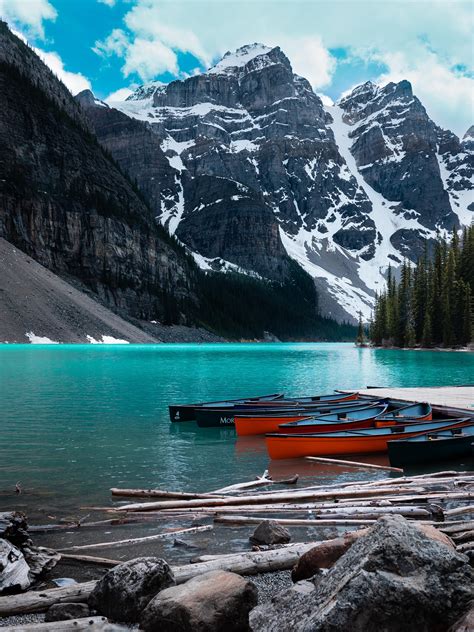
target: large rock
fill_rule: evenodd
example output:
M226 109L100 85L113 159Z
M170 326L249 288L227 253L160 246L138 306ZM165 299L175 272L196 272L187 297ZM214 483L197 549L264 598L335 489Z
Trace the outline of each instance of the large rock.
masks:
M295 582L310 578L319 573L320 569L326 569L332 567L337 560L347 551L358 538L367 534L368 529L363 529L346 533L342 537L333 539L319 544L302 555L295 566L292 571L292 579ZM450 538L431 525L425 525L421 523L416 523L416 527L429 537L440 542L453 549L454 545Z
M143 610L157 593L175 583L173 573L165 560L152 557L141 557L121 564L111 569L97 584L89 598L89 606L101 614L116 621L137 622Z
M3 592L11 592L17 590L23 590L29 587L31 582L29 576L29 567L21 551L7 540L0 538L0 594Z
M341 537L326 541L309 550L301 556L292 571L292 580L296 582L313 577L323 568L330 568L350 547L357 539L367 533L366 529L348 533Z
M243 632L249 629L249 613L257 604L257 589L253 583L233 573L222 571L212 571L196 577L181 585L172 587L162 591L148 604L141 619L141 627L147 632L195 632L218 632L222 630L229 632Z
M289 531L275 520L265 520L259 524L249 539L252 544L265 544L269 545L276 544L282 544L290 542L291 538Z
M29 575L32 582L36 581L38 579L44 574L52 570L61 558L61 555L55 550L45 547L39 547L28 544L21 548L29 567Z
M472 602L468 611L463 615L461 619L456 622L449 630L449 632L472 632L474 629L474 602Z
M49 622L78 619L90 616L90 610L88 605L84 603L58 603L51 606L46 613L45 618L45 622Z
M432 539L400 516L385 516L379 520L364 537L359 538L325 575L314 578L313 582L305 582L305 591L301 592L299 583L293 588L274 597L272 601L255 609L250 616L251 629L256 632L321 631L349 630L353 632L442 632L463 615L473 597L474 573L466 557L456 552L443 543ZM306 590L309 583L314 584L314 590Z

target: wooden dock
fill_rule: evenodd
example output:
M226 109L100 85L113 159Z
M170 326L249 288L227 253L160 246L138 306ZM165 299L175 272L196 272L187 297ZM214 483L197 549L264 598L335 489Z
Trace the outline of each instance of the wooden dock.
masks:
M470 414L474 415L474 386L448 386L446 387L431 387L397 388L373 387L357 391L362 396L367 396L381 398L388 398L401 401L410 402L428 402L434 407L464 411Z

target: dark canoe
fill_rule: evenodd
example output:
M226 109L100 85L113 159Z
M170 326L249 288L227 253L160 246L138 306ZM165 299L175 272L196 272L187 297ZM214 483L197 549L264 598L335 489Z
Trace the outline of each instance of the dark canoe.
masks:
M346 411L335 411L331 414L326 414L313 418L278 425L278 432L287 433L311 433L341 431L356 429L363 429L372 427L376 417L386 411L388 404L357 409Z
M196 419L195 412L196 409L204 406L223 406L227 405L231 406L237 403L243 403L247 402L256 404L257 402L264 401L268 403L282 398L284 394L277 394L279 393L262 396L226 400L180 405L169 405L169 411L170 419L172 422L189 421L193 421Z
M419 464L460 459L471 455L472 445L474 441L474 418L472 424L459 428L425 433L408 439L393 440L388 442L388 453L391 465L395 467L403 467L409 465L415 466Z
M269 407L265 406L255 407L244 407L240 404L225 406L223 407L205 406L195 409L196 420L199 427L210 427L231 426L235 425L234 419L236 416L246 418L279 416L287 414L306 416L311 416L316 414L329 413L336 410L348 409L358 405L358 403L349 401L345 403L329 405L318 404L281 407ZM364 402L365 408L368 404Z
M326 405L335 403L352 402L358 399L359 396L357 392L353 392L349 393L336 393L325 395L319 395L303 397L296 397L282 398L271 403L271 406L282 407L288 406L309 405ZM240 406L243 408L248 407L252 407L252 403L245 403ZM263 401L261 404L257 402L257 406L266 404Z
M421 421L425 420L428 421L432 419L432 406L428 403L416 403L403 406L392 412L383 414L380 418L380 422L398 420L406 418L413 419L417 419Z

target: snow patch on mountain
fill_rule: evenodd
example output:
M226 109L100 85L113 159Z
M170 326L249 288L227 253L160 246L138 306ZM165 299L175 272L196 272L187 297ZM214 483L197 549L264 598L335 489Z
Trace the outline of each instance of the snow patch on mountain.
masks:
M221 60L207 71L208 74L213 74L232 73L237 68L242 68L250 61L259 56L264 55L270 52L272 48L259 43L255 43L251 45L246 45L233 52L228 51Z

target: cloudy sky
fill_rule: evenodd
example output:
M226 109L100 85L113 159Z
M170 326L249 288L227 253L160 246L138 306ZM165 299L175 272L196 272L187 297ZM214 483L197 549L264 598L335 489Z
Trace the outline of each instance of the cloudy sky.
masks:
M462 135L474 121L473 105L474 89L473 60L474 3L461 0L51 0L0 0L0 16L27 39L73 93L90 86L99 98L125 98L135 86L153 79L168 81L202 71L214 63L226 52L247 43L260 42L281 47L289 58L295 71L308 79L316 91L337 100L343 92L368 79L381 83L409 79L430 115L437 123Z

